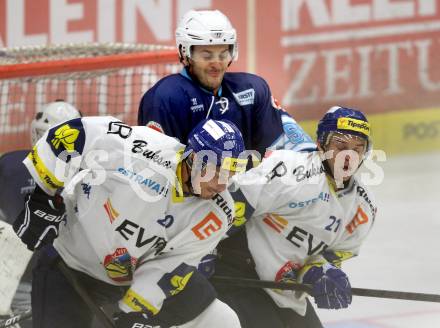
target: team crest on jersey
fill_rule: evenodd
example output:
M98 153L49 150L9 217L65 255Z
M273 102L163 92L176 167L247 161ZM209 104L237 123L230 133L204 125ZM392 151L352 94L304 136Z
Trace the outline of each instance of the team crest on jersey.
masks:
M137 263L137 258L131 257L126 248L117 248L114 253L105 256L103 263L107 274L109 278L117 282L124 282L131 281L133 277L133 273Z
M175 269L171 272L166 274L159 280L158 284L167 297L176 295L183 290L189 281L193 274L196 269L184 263L182 263Z
M228 98L224 97L221 97L217 102L216 100L216 104L220 106L220 112L222 115L227 111L229 110L229 102Z
M59 157L67 163L74 154L82 154L84 146L85 140L85 135L83 126L80 118L78 118L57 126L50 129L46 140L50 146L53 152L57 157L65 151L67 151L66 158Z
M275 281L278 282L289 283L296 282L297 280L298 272L301 268L302 267L300 264L292 262L293 261L288 261L280 268L276 274Z
M147 127L152 129L161 133L164 133L164 131L161 125L157 122L153 121L149 121L146 125Z

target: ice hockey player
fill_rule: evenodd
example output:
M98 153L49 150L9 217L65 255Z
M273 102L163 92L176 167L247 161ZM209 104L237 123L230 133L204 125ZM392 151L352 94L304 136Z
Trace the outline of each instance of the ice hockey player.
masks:
M33 191L35 184L33 179L22 162L30 151L28 150L17 150L3 154L0 158L0 191L0 219L11 224L23 209L25 196ZM31 143L33 146L36 142L44 133L50 127L67 120L81 117L80 113L75 107L68 103L61 100L55 100L57 101L48 103L38 110L30 125L31 133ZM11 308L14 313L25 311L31 307L31 290L32 268L34 261L32 260L28 265L24 275L21 280L11 305ZM30 321L25 321L20 324L22 328L29 328L33 326Z
M372 227L376 213L376 206L372 194L354 175L371 147L370 126L364 114L357 110L337 106L330 109L319 122L317 130L317 143L319 152L301 153L283 150L274 151L257 167L233 179L236 190L232 194L240 210L236 215L249 218L244 229L224 241L216 267L216 275L229 275L281 282L302 282L313 285L313 298L318 308L337 309L348 307L352 300L350 281L341 268L341 262L358 254L361 244ZM239 316L242 327L262 328L301 327L315 328L323 326L304 293L270 289L230 288L222 286L216 286L220 299L230 305Z
M239 157L244 149L243 138L234 124L224 121L206 120L197 125L191 133L186 147L173 138L143 126L130 127L111 117L88 117L68 121L50 129L38 142L24 163L37 183L35 190L26 201L25 209L13 224L15 232L31 250L53 243L54 248L47 246L43 249L33 277L33 313L34 327L90 327L92 313L60 272L56 263L62 260L70 267L98 305L109 302L119 302L120 311L115 314L115 325L119 328L146 327L157 325L164 327L240 327L237 316L228 306L217 299L213 287L197 269L202 258L214 249L233 221L233 201L226 187L229 176L245 169L246 160Z
M226 72L238 55L237 34L228 18L218 10L198 11L190 10L182 18L176 30L176 43L180 60L184 67L179 74L173 74L163 78L144 94L139 106L138 125L146 125L166 134L178 138L183 144L194 126L206 118L227 119L234 123L242 133L246 149L257 151L256 155L261 158L268 147L299 150L315 148L313 141L304 131L275 101L266 81L257 75L246 73Z

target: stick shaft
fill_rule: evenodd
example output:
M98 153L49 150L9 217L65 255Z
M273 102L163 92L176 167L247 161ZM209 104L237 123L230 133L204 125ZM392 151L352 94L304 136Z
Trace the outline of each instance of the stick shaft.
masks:
M302 291L311 294L312 288L310 285L304 284L286 283L252 279L223 276L215 276L210 279L214 282L219 284L249 288L264 288L288 290ZM408 292L384 290L360 288L352 288L352 295L358 296L395 299L434 302L440 303L440 295L436 294L432 294Z
M69 267L60 259L57 264L58 267L75 290L81 297L87 305L94 313L105 328L116 328L113 322L107 315L95 302L91 297L87 291L78 280L77 276L73 273Z

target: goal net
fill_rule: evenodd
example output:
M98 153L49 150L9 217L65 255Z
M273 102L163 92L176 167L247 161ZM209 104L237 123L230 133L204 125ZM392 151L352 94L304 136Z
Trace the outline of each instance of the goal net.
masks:
M110 44L71 44L71 45L6 48L0 48L0 154L12 150L30 148L29 126L36 113L46 103L62 99L72 104L86 116L105 115L112 115L131 125L136 124L138 107L141 96L162 77L181 70L176 50L171 47L152 45Z

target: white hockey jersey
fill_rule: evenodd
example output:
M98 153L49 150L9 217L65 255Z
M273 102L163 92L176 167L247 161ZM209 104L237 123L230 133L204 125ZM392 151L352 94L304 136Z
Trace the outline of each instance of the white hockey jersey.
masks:
M234 186L239 188L233 195L236 200L236 207L247 213L245 217L252 215L245 226L249 248L256 265L256 270L260 279L280 282L297 281L297 273L303 266L323 259L323 255L328 260L337 264L341 261L358 254L361 243L367 235L375 219L376 207L370 192L354 178L344 190L336 191L325 173L319 153L303 153L282 150L275 151L258 166L242 175L234 177ZM296 292L268 289L266 290L279 306L292 308L301 315L305 314L306 309L305 294Z
M174 139L146 127L129 127L112 117L88 117L68 121L49 130L37 144L24 162L33 177L40 187L52 194L64 187L62 194L66 205L67 217L65 225L61 224L59 236L53 244L68 266L113 285L131 285L120 305L125 312L147 310L154 314L158 312L165 298L181 291L193 274L189 266L197 267L202 257L212 251L227 230L233 219L233 201L228 191L215 195L210 201L194 197L183 197L179 176L175 172L180 172L179 159L185 146Z

